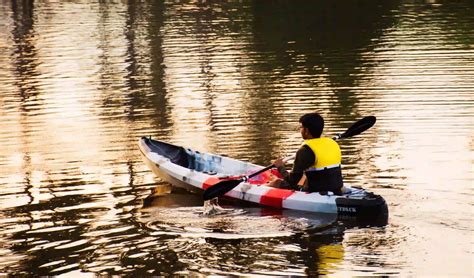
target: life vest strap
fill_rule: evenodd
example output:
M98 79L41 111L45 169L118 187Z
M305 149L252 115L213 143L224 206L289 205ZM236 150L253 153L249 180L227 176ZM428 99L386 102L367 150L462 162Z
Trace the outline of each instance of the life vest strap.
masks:
M309 168L305 171L320 171L324 170L329 169L340 167L341 167L341 164L334 164L332 165L331 165L319 168Z

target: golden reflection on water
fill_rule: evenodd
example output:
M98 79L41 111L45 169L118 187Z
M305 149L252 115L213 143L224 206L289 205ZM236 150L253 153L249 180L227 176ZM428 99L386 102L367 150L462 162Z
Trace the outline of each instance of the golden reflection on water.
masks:
M403 186L407 191L397 193L387 198L403 198L404 202L392 208L392 222L412 227L410 232L417 234L422 230L434 232L424 234L423 239L400 243L399 247L403 250L412 266L418 274L438 273L458 268L459 265L469 265L470 256L457 256L455 260L447 262L436 252L429 252L423 257L418 256L418 250L428 250L434 241L439 249L448 254L456 254L455 250L464 249L466 239L472 232L472 221L464 222L472 216L467 216L465 212L473 210L466 207L464 195L471 195L473 171L471 142L474 138L472 130L474 123L472 115L474 111L472 104L474 98L472 94L465 94L474 84L470 76L463 73L474 70L473 54L468 51L446 51L446 46L454 43L443 28L424 23L423 29L417 28L418 22L403 22L396 32L421 32L416 36L421 36L424 30L438 29L436 39L428 38L423 42L422 49L409 40L399 40L392 53L400 58L384 61L385 57L380 58L379 73L373 73L382 76L373 86L383 88L393 88L397 91L385 90L377 96L379 103L386 103L387 108L396 104L396 109L384 109L378 113L379 118L378 129L386 133L383 147L372 148L376 161L376 168L385 169L395 165L399 168L396 174L403 178ZM424 266L427 261L430 265L429 272ZM392 154L392 158L388 159L387 154ZM377 59L377 52L372 59ZM442 224L438 229L433 227ZM420 45L420 39L415 42ZM389 138L396 137L396 141ZM442 237L451 239L446 241Z
M471 271L469 241L472 230L472 196L474 137L472 23L469 3L423 5L409 1L391 1L376 7L343 3L311 3L267 5L263 3L159 3L146 1L138 3L60 3L3 1L0 5L0 127L0 216L0 273L45 274L75 273L78 269L94 273L123 274L134 270L139 276L164 264L166 274L176 273L205 260L209 254L229 258L229 265L203 273L233 273L241 267L240 262L251 263L244 273L257 273L265 267L274 273L356 275L363 273L422 274L465 274ZM273 240L242 241L238 250L232 242L209 242L184 240L164 233L186 223L151 229L138 210L157 180L141 160L136 144L139 136L150 135L199 150L219 153L266 165L274 158L291 154L302 143L296 128L299 115L316 109L327 119L326 136L336 135L362 116L375 115L379 120L374 128L352 139L341 141L344 157L346 181L373 190L386 198L390 205L391 223L383 229L353 227L307 243L291 237ZM156 203L189 205L201 202L188 195L177 197L170 195ZM254 229L233 218L235 225L247 231ZM448 252L454 260L446 263L444 253Z

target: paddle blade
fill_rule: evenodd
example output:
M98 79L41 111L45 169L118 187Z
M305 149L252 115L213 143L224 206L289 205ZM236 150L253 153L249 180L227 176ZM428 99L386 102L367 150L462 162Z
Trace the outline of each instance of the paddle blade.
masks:
M359 134L370 128L374 125L376 121L376 117L374 116L367 116L360 120L355 123L350 127L343 133L337 136L337 139L346 138L354 136Z
M205 190L203 194L203 198L205 201L208 200L212 199L216 197L220 197L240 184L243 181L240 179L236 180L225 180L217 183L210 187Z

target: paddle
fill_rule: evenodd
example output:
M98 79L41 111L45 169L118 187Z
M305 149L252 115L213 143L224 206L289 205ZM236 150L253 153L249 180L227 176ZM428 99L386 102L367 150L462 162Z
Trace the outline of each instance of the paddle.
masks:
M367 116L351 125L346 131L341 134L334 136L333 139L335 140L347 138L360 134L374 125L376 121L376 117L374 116Z
M237 186L242 182L244 182L255 176L256 176L276 166L272 164L253 173L247 176L242 177L238 179L228 180L224 180L215 184L204 191L203 196L203 200L209 200L223 195ZM360 134L374 125L376 121L376 117L372 116L367 116L351 125L346 131L340 134L333 137L334 140L342 139L351 137ZM294 158L294 156L290 156L282 160L286 162Z

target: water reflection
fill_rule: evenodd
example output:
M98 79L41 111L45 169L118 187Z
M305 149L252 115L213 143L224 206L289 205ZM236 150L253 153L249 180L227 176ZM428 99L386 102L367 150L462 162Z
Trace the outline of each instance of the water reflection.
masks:
M169 192L170 188L166 186L162 186L150 196L150 201L142 211L143 215L141 219L152 231L152 235L158 236L164 235L177 237L170 241L167 246L168 250L174 250L180 261L184 262L193 270L198 270L204 273L215 273L225 275L244 273L272 275L300 275L309 274L305 269L309 266L315 274L319 271L317 261L326 259L318 257L319 248L322 244L321 250L324 254L333 258L335 254L328 251L335 248L341 250L342 246L339 241L334 242L334 238L330 237L330 244L315 239L324 231L329 231L336 220L336 216L330 214L302 213L286 210L279 210L264 208L226 207L223 213L209 216L203 215L203 207L193 205L202 205L202 199L195 195L189 201L190 195L183 192ZM303 253L304 258L308 255L312 260L301 262L295 254ZM315 235L310 240L304 233L311 233ZM342 255L338 258L342 261Z
M471 209L473 134L474 23L472 1L396 1L347 1L343 3L275 1L271 3L245 1L224 3L204 1L179 3L150 1L112 2L97 1L51 3L42 1L0 1L0 126L4 132L0 136L0 272L15 275L103 274L134 275L206 274L341 275L375 274L386 275L464 275L471 270L467 243L472 232ZM151 207L142 211L143 202L158 182L142 161L135 141L146 134L196 149L219 153L265 165L275 157L287 155L299 147L300 137L294 129L300 114L318 109L327 119L326 133L332 136L363 116L377 115L377 125L366 133L343 142L345 181L374 190L388 199L392 216L387 227L365 227L338 222L325 229L307 230L309 224L294 217L257 212L234 206L240 214L214 221L195 222L202 201L195 195L173 192L151 201ZM187 214L188 224L180 226L170 214ZM447 262L432 243L449 253L455 263ZM260 221L265 223L268 237L258 235Z
M230 200L220 200L224 207L217 205L217 209L212 213L207 213L206 208L202 206L203 202L201 196L197 195L190 196L186 191L176 190L172 191L169 185L160 185L155 188L153 193L144 200L144 211L149 212L148 219L142 221L151 225L155 222L159 222L168 227L175 229L185 228L180 235L186 237L186 230L194 230L206 234L199 237L212 238L217 238L221 236L225 238L274 237L290 235L294 232L298 233L302 230L313 230L327 227L336 221L337 215L300 212L258 207L245 207L245 203L236 203L241 206L233 206ZM269 227L264 227L266 222Z

